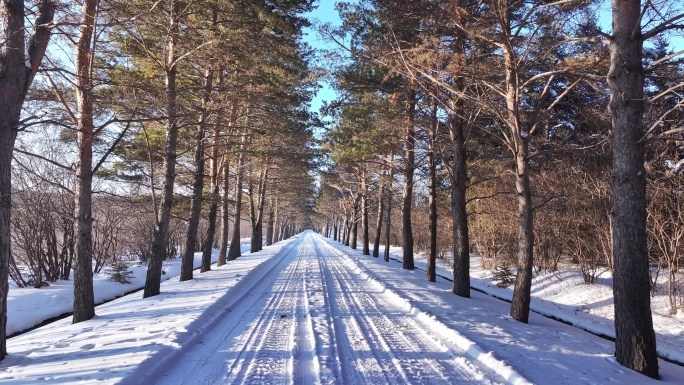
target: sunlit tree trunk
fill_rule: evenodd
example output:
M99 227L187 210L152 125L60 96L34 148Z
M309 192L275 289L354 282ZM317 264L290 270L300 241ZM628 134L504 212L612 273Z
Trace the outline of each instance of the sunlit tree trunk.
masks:
M166 256L167 249L169 225L173 200L173 192L176 173L176 155L178 128L177 103L177 88L176 84L177 70L177 48L179 36L179 28L177 18L180 6L177 1L170 1L169 34L167 38L166 77L166 111L168 117L166 131L166 141L164 153L165 167L164 180L162 190L161 204L157 215L150 259L148 266L143 298L159 295L160 291L162 264Z
M222 182L223 186L223 192L221 198L221 233L219 243L219 249L217 262L217 266L221 266L226 264L228 245L230 216L229 209L229 195L228 197L229 188L230 166L226 156L223 166Z
M205 153L204 148L205 144L206 122L208 118L208 106L211 90L213 86L213 70L205 70L204 86L202 98L202 109L197 126L197 130L194 159L196 169L193 176L193 189L190 213L186 238L186 243L182 259L180 281L185 281L193 278L195 246L197 239L203 198L204 186L205 162ZM202 270L203 272L205 267L203 262Z
M245 149L246 145L246 136L242 135L240 150L238 157L238 162L236 166L235 204L235 214L233 232L227 258L227 260L234 260L241 256L240 244L241 228L242 194L243 185Z
M609 105L612 121L612 149L613 153L611 222L613 239L614 278L613 289L615 306L616 358L622 365L653 378L658 378L658 364L650 303L650 282L646 224L646 173L644 169L644 144L639 140L643 137L644 73L642 62L643 42L640 27L641 2L637 0L612 0L613 35L610 46L611 61L608 76L608 83L611 95Z
M87 0L83 2L79 39L76 54L76 98L78 111L77 134L78 153L79 157L76 172L75 215L74 226L75 246L73 324L91 319L95 314L94 294L93 289L92 242L92 181L93 177L92 170L93 140L94 131L92 66L93 58L93 38L98 4L98 0Z

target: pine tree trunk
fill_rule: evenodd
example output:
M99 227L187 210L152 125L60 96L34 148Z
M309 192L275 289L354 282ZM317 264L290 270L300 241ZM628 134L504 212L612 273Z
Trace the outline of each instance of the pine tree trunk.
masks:
M611 93L609 105L612 119L612 146L613 151L611 220L613 240L614 277L613 288L615 305L616 357L620 364L653 378L658 378L658 364L650 303L650 283L646 225L646 173L644 169L644 146L639 141L643 135L644 75L642 64L643 43L639 29L641 2L637 0L613 0L613 38L610 45L611 61L608 77L608 82Z
M0 47L0 83L0 93L3 97L0 107L0 361L6 356L7 297L9 288L9 265L11 256L10 237L11 189L11 166L13 150L19 124L22 106L29 88L41 62L50 37L50 30L56 3L48 0L39 1L35 23L38 27L34 29L28 48L28 55L25 47L25 15L24 0L7 0L0 3L0 23L4 40ZM30 68L25 63L28 56Z
M394 178L394 168L390 164L390 175L389 180L387 184L386 211L385 230L385 245L383 257L384 261L389 262L390 258L390 252L391 220L391 216L393 201L393 193L392 189ZM394 160L394 154L391 154L390 159L392 163Z
M175 178L177 137L178 133L177 98L176 78L177 74L177 46L179 34L179 28L176 21L179 5L176 1L171 1L170 5L168 47L166 77L166 109L168 118L166 132L166 140L164 156L165 164L165 171L162 192L161 204L153 237L152 249L148 268L143 296L146 298L160 294L162 263L166 256L167 249L169 225L173 200L173 193Z
M426 279L431 282L436 282L437 239L437 222L438 218L437 207L437 180L436 175L437 161L435 151L438 125L437 118L437 104L434 100L432 110L430 133L428 148L429 185L429 222L430 248L428 256L428 262L427 266Z
M212 148L211 163L211 183L212 189L211 198L208 216L208 227L203 250L201 272L210 271L212 253L214 248L214 243L217 224L218 201L220 196L219 193L219 160L218 147L216 143L216 139L221 134L217 128L214 132L214 144Z
M516 156L516 191L518 198L518 236L517 259L517 272L510 313L513 318L521 322L528 323L531 297L531 284L532 278L534 237L533 226L533 216L529 170L528 143L526 138L520 138L521 145Z
M74 230L75 242L74 290L73 314L72 322L77 323L91 319L95 314L93 283L92 248L92 160L94 127L93 118L93 99L91 71L92 65L92 44L98 1L94 0L87 0L83 3L82 10L80 33L76 56L76 95L78 114L77 140L79 157L76 173L75 210Z
M218 255L217 266L221 266L226 264L226 260L228 245L230 216L229 209L229 200L228 198L230 169L228 161L226 160L223 166L223 193L221 199L221 235L219 243L219 251Z
M243 134L238 163L236 169L235 203L235 214L233 232L231 241L227 257L227 260L234 260L241 256L240 244L241 228L242 194L243 185L244 163L244 154L246 138Z
M358 222L358 218L359 202L360 196L355 201L352 213L352 219L350 239L350 248L356 250L357 248Z
M204 157L204 145L205 133L204 124L200 122L197 133L195 146L195 153L194 160L196 167L193 177L193 189L190 214L186 237L186 242L181 264L181 270L180 281L192 280L193 276L195 247L196 244L202 204L204 185L205 162Z
M363 235L362 254L365 255L370 255L369 242L370 242L369 231L368 199L368 190L366 180L366 172L365 165L363 171L361 175L361 188L362 194L361 199L361 203L362 237Z
M464 121L460 118L461 114L454 114L450 120L450 133L453 155L451 201L451 211L453 226L453 249L454 259L452 292L461 297L470 298L470 266L468 220L466 206L467 155L465 147L465 134L463 130ZM455 111L462 110L462 107L457 107Z
M402 223L403 257L402 268L410 270L414 270L414 259L413 250L414 244L411 215L413 191L413 185L415 166L415 135L414 118L416 102L414 90L409 91L407 106L407 117L405 132L405 148L404 183L404 187L402 199Z
M273 198L270 198L269 203L269 209L267 223L266 241L266 245L269 246L273 244L274 232L274 217Z
M379 192L378 199L378 208L376 224L376 231L375 235L373 252L372 256L375 258L379 258L379 250L382 232L382 228L384 212L384 197L386 189L385 183L383 181Z
M259 183L257 195L257 203L254 203L252 193L252 185L250 184L249 194L250 200L250 219L252 227L251 242L251 252L253 253L262 250L263 246L263 213L266 188L266 182L268 175L268 167L264 166L260 173Z
M218 208L216 203L212 202L209 209L208 218L208 227L203 250L201 266L200 272L205 272L211 270L211 260L213 248L214 238L216 230L216 224ZM216 187L212 193L213 197L218 196L218 188ZM211 198L214 200L216 198Z

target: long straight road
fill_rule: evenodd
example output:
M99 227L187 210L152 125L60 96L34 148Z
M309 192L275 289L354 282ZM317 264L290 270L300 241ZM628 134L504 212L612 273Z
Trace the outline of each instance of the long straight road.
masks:
M157 384L463 384L497 384L505 381L431 330L403 304L395 300L379 282L371 279L342 252L331 246L317 234L308 231L273 258L279 258L274 268L246 278L259 280L250 294L225 312L226 316L207 331L171 363L164 365L167 369L157 377Z

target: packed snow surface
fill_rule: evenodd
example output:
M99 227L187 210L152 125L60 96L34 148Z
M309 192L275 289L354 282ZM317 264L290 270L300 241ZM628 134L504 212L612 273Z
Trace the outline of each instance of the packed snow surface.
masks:
M470 300L452 295L449 281L426 282L422 270L406 271L398 264L367 257L309 231L299 236L237 259L183 283L173 279L163 283L161 295L145 299L138 292L99 306L95 319L73 325L65 319L8 340L9 356L0 363L0 383L25 384L81 384L94 383L159 384L603 384L682 384L684 368L661 360L661 381L652 380L622 367L613 359L614 344L574 327L532 313L529 324L521 324L508 316L509 304L473 290Z

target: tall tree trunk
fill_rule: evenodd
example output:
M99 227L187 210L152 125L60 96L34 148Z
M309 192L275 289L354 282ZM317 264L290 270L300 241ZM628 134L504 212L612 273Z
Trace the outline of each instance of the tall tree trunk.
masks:
M229 198L228 200L229 182L230 170L229 163L226 156L223 166L223 176L222 174L223 192L221 198L221 231L219 245L219 251L218 255L217 266L221 266L226 264L226 260L228 245L230 216L229 209Z
M530 308L534 237L533 226L533 216L529 170L528 143L527 138L520 138L520 147L516 157L516 191L518 199L518 236L517 259L517 272L510 313L512 317L524 323L528 322Z
M449 122L453 161L452 167L451 194L451 211L453 226L453 249L454 259L452 292L461 297L470 298L470 266L468 221L466 207L467 156L465 145L464 121L461 112L452 114ZM453 111L463 111L462 102L459 101Z
M415 165L415 129L414 124L416 100L416 94L414 90L408 91L407 109L407 118L405 130L405 147L404 184L402 208L402 219L403 259L402 268L410 270L414 270L414 259L413 250L414 244L411 215L413 191L413 185Z
M214 139L214 146L212 147L211 180L212 191L208 217L208 227L203 249L201 271L202 272L210 270L212 253L214 248L214 243L217 224L218 201L220 196L219 193L219 160L218 149L216 143L216 139ZM219 133L217 128L214 133L214 138L218 137Z
M345 215L344 232L344 236L343 245L346 246L350 246L351 226L351 214L348 212L346 212Z
M73 315L72 322L76 323L88 320L94 317L95 310L93 286L92 245L92 181L93 177L92 166L94 124L93 119L93 92L92 81L93 39L98 4L98 0L87 0L83 2L80 30L80 37L78 43L76 57L76 96L78 112L77 139L79 158L76 171L75 216L74 224L75 246L74 287Z
M274 215L273 198L269 198L269 207L267 223L266 241L266 245L269 246L273 244L274 236Z
M375 259L379 257L379 250L382 232L382 228L384 212L384 198L386 189L386 185L384 179L381 183L381 188L378 195L378 208L376 224L376 229L374 241L374 246L372 255ZM386 175L386 169L383 173L383 180Z
M368 190L366 178L366 169L364 164L363 170L361 176L361 189L362 193L361 200L361 212L363 244L362 245L362 255L370 255L369 242L370 242L369 229L368 201Z
M185 281L193 278L195 246L197 240L198 228L200 220L204 188L205 161L204 148L206 125L206 121L208 118L208 113L207 109L213 84L213 71L209 69L205 71L204 86L202 98L202 112L200 115L197 127L196 144L194 160L196 168L193 178L193 192L184 253L182 259L180 281ZM204 260L202 266L202 273L204 270Z
M338 240L338 223L337 219L334 219L333 222L333 240L336 241Z
M0 105L0 360L6 356L7 299L8 292L9 266L11 256L10 237L11 187L11 165L14 145L20 121L21 109L27 93L44 55L50 36L50 30L56 3L49 0L38 1L38 11L35 22L36 26L32 33L27 50L25 43L25 9L23 0L7 0L0 3L0 25L2 25L2 35L5 40L0 47L0 75L0 94L2 98Z
M429 282L436 282L436 276L437 240L437 222L438 218L437 207L437 180L436 175L437 161L435 151L436 146L438 125L437 116L437 100L433 101L428 148L429 188L429 228L430 242L426 278Z
M613 38L610 45L611 61L608 77L608 82L611 94L609 104L612 121L612 146L613 151L611 220L613 241L614 277L613 288L615 303L616 358L622 365L653 378L658 378L658 365L650 302L650 282L646 224L646 173L644 169L644 146L640 141L643 134L644 74L642 63L643 42L640 27L641 2L637 0L612 0Z
M463 99L452 94L451 109L449 116L449 126L452 151L451 196L451 211L453 230L453 254L454 256L452 293L465 298L470 298L470 252L467 209L466 204L467 157L466 144L466 134L465 105ZM465 33L458 28L454 40L460 68L467 68L466 56ZM459 76L456 82L456 86L459 91L465 91L466 86L464 77ZM458 0L458 6L464 6L464 0Z
M166 132L165 155L164 153L165 167L164 182L162 190L161 204L155 226L151 253L143 296L146 298L160 294L162 263L166 256L167 249L169 225L173 200L173 194L176 172L176 155L178 128L176 75L177 77L177 47L179 35L179 27L176 19L179 12L179 4L175 0L170 2L169 29L169 34L167 38L166 85L166 110L168 118Z
M227 258L229 260L234 260L241 256L240 244L241 228L242 194L243 185L244 163L246 140L246 136L243 134L241 141L240 152L238 156L238 163L236 167L235 205L235 214L233 232Z
M250 202L250 219L252 228L251 241L251 252L253 253L262 250L263 246L263 213L265 197L267 177L268 177L268 167L266 164L260 173L257 195L257 203L254 202L253 197L252 185L250 184L249 192Z
M275 243L280 241L280 221L281 223L279 212L278 198L276 195L275 199L274 216L274 237L273 242Z
M518 233L517 256L517 272L510 313L513 318L521 322L527 323L529 317L533 260L533 247L534 243L533 220L530 179L528 141L527 132L523 130L520 120L519 104L518 70L514 52L510 46L505 46L504 51L506 90L507 124L511 133L513 155L515 160L515 179L518 204ZM507 20L506 26L510 31L510 20Z
M353 208L351 216L352 220L351 228L350 241L350 248L357 249L358 222L359 202L360 196L355 199Z
M385 229L385 245L383 257L384 261L389 262L390 258L390 246L391 224L391 216L393 201L393 190L392 190L394 179L394 168L392 164L394 160L394 155L393 152L390 156L390 173L389 180L387 183L386 212Z

